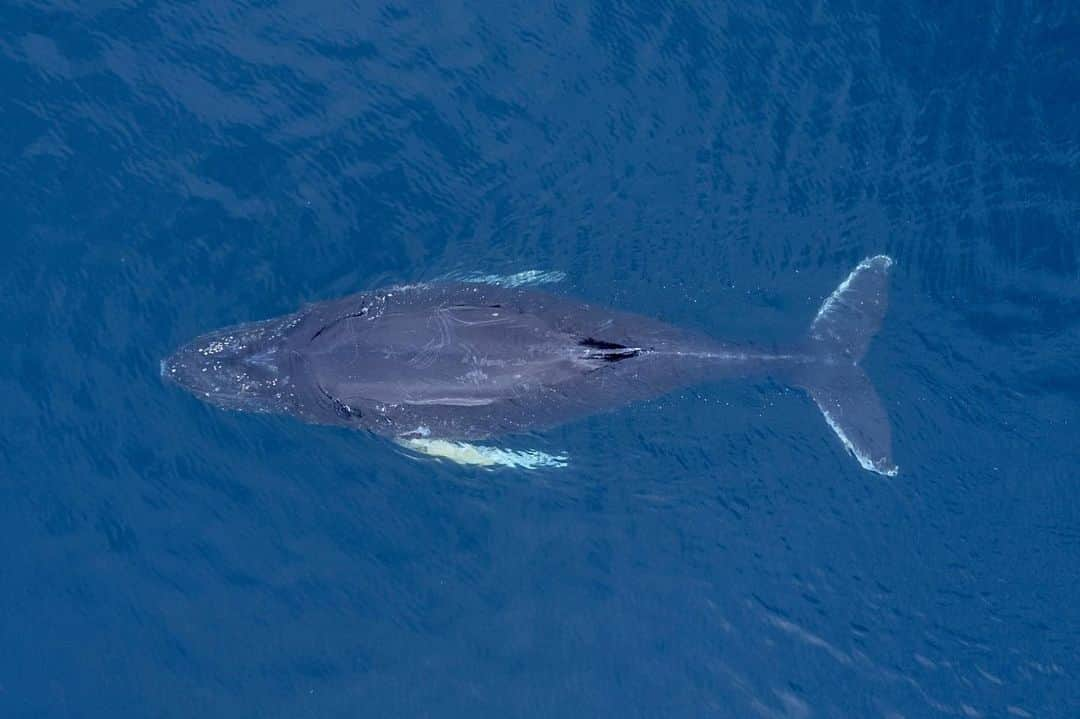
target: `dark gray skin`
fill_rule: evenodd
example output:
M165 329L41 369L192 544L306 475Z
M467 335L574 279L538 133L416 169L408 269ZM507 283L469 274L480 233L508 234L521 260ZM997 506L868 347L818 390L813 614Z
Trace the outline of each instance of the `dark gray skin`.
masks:
M809 390L842 440L866 468L885 474L895 473L888 451L888 426L868 382L855 365L884 312L884 282L872 277L865 292L857 278L884 274L891 260L866 260L824 306L813 326L828 329L840 309L846 314L841 341L811 337L795 351L776 353L733 347L646 317L601 308L531 289L510 289L478 284L447 283L390 288L311 305L292 315L223 329L197 338L162 362L162 373L208 403L231 409L291 414L309 422L354 427L398 439L421 435L450 440L474 440L539 429L670 392L676 388L722 378L768 375ZM847 387L862 381L870 395L846 402ZM849 304L862 311L865 295L875 300L871 316L852 315ZM846 413L851 427L845 434L835 418Z

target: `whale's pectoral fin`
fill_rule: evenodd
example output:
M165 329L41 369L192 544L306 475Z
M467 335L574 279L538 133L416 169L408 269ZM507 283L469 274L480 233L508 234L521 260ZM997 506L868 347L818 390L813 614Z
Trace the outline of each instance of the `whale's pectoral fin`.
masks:
M868 377L858 365L882 322L887 305L887 275L893 262L888 256L880 255L862 261L823 303L810 328L808 348L819 360L798 373L797 382L807 390L840 440L865 469L888 476L895 476L898 470L891 457L891 434L888 417Z
M515 288L562 282L566 277L566 273L559 271L544 271L535 269L523 271L508 275L489 274L478 272L457 272L446 275L444 279L448 280L497 286L508 288Z
M467 466L494 467L505 467L519 469L559 468L567 466L567 457L563 455L552 455L534 450L514 450L473 444L466 442L420 437L400 437L395 440L400 446L417 453Z

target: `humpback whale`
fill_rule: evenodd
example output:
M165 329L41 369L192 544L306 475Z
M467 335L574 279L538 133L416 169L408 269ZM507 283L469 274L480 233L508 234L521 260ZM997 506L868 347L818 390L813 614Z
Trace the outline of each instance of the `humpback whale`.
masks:
M429 454L456 455L461 461L486 464L468 442L544 428L668 393L678 388L725 378L768 377L807 392L841 443L867 471L895 476L888 417L860 363L886 312L890 257L880 255L863 260L822 304L804 336L781 352L727 344L647 317L588 304L530 287L455 281L393 287L308 305L286 316L219 329L194 339L161 362L161 376L220 408L291 415L307 422L368 430Z

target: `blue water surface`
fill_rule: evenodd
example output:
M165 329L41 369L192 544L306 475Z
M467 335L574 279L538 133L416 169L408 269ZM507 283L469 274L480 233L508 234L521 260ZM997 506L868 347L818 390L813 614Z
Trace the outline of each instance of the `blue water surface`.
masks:
M0 717L1080 717L1080 11L1076 2L665 2L457 2L8 0L0 5L0 337ZM569 455L569 468L536 472L487 471L414 458L367 434L215 409L160 381L159 360L183 341L218 326L290 312L305 302L456 273L566 272L560 291L736 341L778 346L802 335L820 302L863 256L892 255L892 307L865 363L892 419L898 478L861 471L802 393L767 382L708 385L505 443Z

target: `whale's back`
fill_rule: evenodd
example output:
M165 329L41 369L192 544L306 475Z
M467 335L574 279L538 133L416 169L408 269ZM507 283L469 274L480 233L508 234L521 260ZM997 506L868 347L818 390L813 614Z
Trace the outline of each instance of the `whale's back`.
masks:
M552 316L502 304L410 303L388 309L376 318L348 317L316 336L304 353L315 380L329 393L347 403L358 404L367 401L413 405L477 406L512 399L542 386L557 387L597 369L597 363L578 339L561 329Z
M659 321L597 307L533 290L450 283L418 286L360 295L312 307L291 342L316 396L326 400L323 410L327 415L375 413L384 421L371 427L390 435L423 426L446 437L473 438L553 424L663 392L686 381L657 350L691 346L695 340L687 333Z

